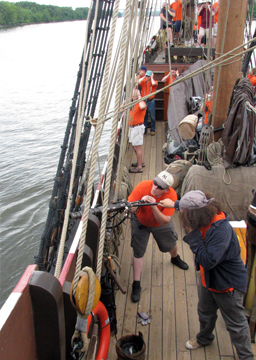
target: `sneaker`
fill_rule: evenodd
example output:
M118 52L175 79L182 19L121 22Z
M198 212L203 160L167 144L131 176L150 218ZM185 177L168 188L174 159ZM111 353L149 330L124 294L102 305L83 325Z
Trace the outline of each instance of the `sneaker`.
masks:
M184 270L187 270L189 268L188 264L181 259L179 255L177 255L174 259L172 256L171 261L171 263L175 265Z
M155 131L150 131L151 136L155 136Z
M170 46L170 47L174 47L174 45L171 41Z
M133 283L132 287L132 291L131 298L132 302L136 303L139 302L140 298L141 289L140 284L140 283L141 282L137 281Z
M196 349L204 345L200 345L197 341L197 338L193 338L193 339L188 340L185 345L187 349L192 350Z

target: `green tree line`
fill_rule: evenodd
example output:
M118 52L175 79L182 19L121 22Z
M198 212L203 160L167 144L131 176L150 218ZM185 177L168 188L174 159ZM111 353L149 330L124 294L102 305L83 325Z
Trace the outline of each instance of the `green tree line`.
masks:
M70 7L62 7L50 5L40 5L33 2L27 2L23 1L14 3L4 2L6 1L0 1L0 25L5 26L12 25L12 26L24 24L43 23L56 22L78 20L86 20L89 9L88 7L82 8L77 8L74 10ZM104 14L100 15L104 17Z

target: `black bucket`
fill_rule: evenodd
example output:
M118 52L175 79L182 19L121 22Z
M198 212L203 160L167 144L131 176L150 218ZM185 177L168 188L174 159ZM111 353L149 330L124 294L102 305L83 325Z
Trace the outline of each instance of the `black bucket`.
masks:
M127 360L131 359L138 360L144 360L145 358L146 345L143 339L143 336L141 332L139 332L139 335L127 335L122 337L117 341L116 346L116 351L118 356L118 360Z

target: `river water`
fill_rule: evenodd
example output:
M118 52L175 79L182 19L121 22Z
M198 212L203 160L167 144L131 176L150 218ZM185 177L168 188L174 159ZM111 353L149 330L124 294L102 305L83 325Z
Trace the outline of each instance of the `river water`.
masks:
M60 152L60 147L63 138L76 80L78 68L82 53L85 33L85 21L31 25L0 30L0 56L1 60L0 75L1 82L0 93L1 104L0 111L1 144L0 142L1 170L0 190L1 194L1 236L0 240L1 252L1 263L0 276L1 282L0 297L0 306L5 301L28 264L34 263L34 255L36 255L47 212Z
M0 29L0 57L1 61L0 74L1 83L0 90L1 105L0 110L0 155L1 159L0 166L1 175L0 182L0 212L1 216L0 257L0 308L28 265L34 263L34 257L38 252L38 248L48 210L48 206L65 130L84 44L86 21L81 21L23 26L5 29ZM107 132L101 143L100 155L101 163L105 160L108 150L109 136ZM123 19L118 19L118 25L121 29Z

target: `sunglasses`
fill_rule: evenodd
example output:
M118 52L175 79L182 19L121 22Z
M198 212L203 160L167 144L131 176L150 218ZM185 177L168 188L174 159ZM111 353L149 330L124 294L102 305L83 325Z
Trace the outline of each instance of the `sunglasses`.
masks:
M154 180L153 182L154 186L155 186L160 190L164 190L166 189L162 187Z

